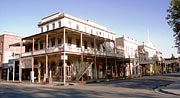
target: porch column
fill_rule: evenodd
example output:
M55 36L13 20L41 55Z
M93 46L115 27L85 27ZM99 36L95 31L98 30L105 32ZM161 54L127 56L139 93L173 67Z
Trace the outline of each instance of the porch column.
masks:
M46 64L46 70L45 77L44 77L46 82L47 82L46 79L48 79L48 57L47 53L48 45L49 41L48 43L48 33L46 33L46 57L45 55L46 61L45 60Z
M9 68L8 66L7 75L7 81L9 81Z
M115 77L118 77L117 67L116 58L115 59Z
M41 70L40 66L41 68L41 63L39 61L38 66L38 81L40 84L41 80L41 71L39 70Z
M64 54L63 63L63 70L64 74L63 72L64 76L64 81L63 82L65 86L66 82L66 68L65 55L65 36L66 38L65 33L65 28L63 28L63 39L64 43L63 41L64 45L64 50L63 48L64 51L63 56Z
M22 67L21 69L22 63L20 58L19 63L19 80L21 83L22 79Z
M33 40L32 51L32 58L31 59L32 63L31 64L32 68L31 75L31 80L33 84L34 82L34 56L33 58L34 50L34 38L33 36Z
M13 61L13 81L14 83L15 73L15 61Z
M31 80L33 84L34 82L34 57L31 58L32 64L31 62L32 66L31 64L32 68L31 75Z
M82 37L82 31L81 33L80 39L81 51L81 71L82 79L81 79L83 82L83 46L82 48L83 44Z
M48 79L48 55L46 53L46 69L45 80ZM47 82L47 81L46 80L46 82Z
M106 72L105 70L106 74L106 79L108 79L107 70L107 49L105 47L106 59L105 57L106 65ZM105 42L106 44L106 40L105 38Z
M94 70L95 79L97 79L97 71L96 58L96 37L94 37L94 51L95 55L94 60L95 61L94 64L95 69Z
M106 63L106 72L105 70L106 74L106 79L108 79L107 70L107 55L106 57L106 61L105 59Z
M19 65L19 80L21 83L22 79L22 63L21 59L22 55L22 48L23 42L22 44L23 41L21 39L20 46L20 52Z

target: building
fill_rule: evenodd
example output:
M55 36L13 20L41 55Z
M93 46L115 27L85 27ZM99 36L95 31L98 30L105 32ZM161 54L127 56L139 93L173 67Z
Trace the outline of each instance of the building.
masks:
M152 42L149 41L147 44L143 42L143 44L138 46L139 58L139 63L142 67L142 71L143 73L141 74L146 75L157 74L161 72L161 68L163 63L162 52L158 50L153 46Z
M179 72L180 70L180 59L178 58L165 58L164 66L165 65L163 72L164 70L164 73L175 72Z
M140 75L139 61L137 60L139 60L138 57L138 41L130 38L128 37L123 36L123 37L116 38L116 46L118 47L122 47L124 51L124 53L123 51L124 58L121 59L121 66L117 68L119 69L120 67L122 74L124 73L124 75L121 76L136 76Z
M8 64L10 58L8 58L12 55L15 55L20 54L20 48L18 47L9 47L9 45L14 43L19 42L21 41L21 37L14 34L9 33L5 32L4 34L0 35L0 80L2 79L6 80L7 79L8 67L9 67Z
M38 81L36 82L49 81L50 83L53 81L64 81L62 82L77 80L86 80L90 79L109 78L116 77L117 75L116 58L118 58L122 55L115 53L116 48L115 43L115 33L107 29L107 28L96 23L88 20L83 20L67 14L63 13L56 13L46 17L41 20L38 24L38 32L37 34L22 38L22 42L18 44L14 44L14 46L18 46L25 47L25 52L21 53L19 60L20 67L19 68L19 80L27 80L31 79L32 82Z

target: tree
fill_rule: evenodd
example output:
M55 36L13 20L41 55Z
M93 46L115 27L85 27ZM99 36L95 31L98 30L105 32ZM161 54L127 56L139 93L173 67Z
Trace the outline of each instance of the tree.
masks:
M180 0L171 0L169 8L167 10L168 13L166 19L169 21L167 22L173 30L174 34L173 37L174 35L175 41L175 47L176 47L178 51L177 51L180 55Z

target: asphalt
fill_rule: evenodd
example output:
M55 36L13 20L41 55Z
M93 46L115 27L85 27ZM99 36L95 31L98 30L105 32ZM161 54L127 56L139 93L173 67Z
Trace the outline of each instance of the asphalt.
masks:
M174 82L168 85L163 87L157 88L159 92L167 94L177 95L180 96L180 81L175 81L177 82Z
M167 83L163 83L163 84L167 84L166 85L162 85L157 87L155 90L156 91L160 93L166 94L177 95L175 96L180 96L180 72L176 73L171 73L173 74L169 73L168 75L170 74L171 77L175 77L172 79L175 79L173 83L172 81L169 85L168 81ZM21 83L17 82L11 83L4 81L4 83L2 80L1 83L6 84L6 82L9 86L9 84L16 85L23 85L25 84L29 86L45 86L43 85L37 84L33 84L29 82L25 82ZM149 89L149 85L150 87L152 83L153 86L156 85L162 84L161 83L161 82L156 81L154 82L150 82L151 84L146 84L148 87ZM124 80L125 82L121 81L114 81L117 87L117 82L118 83L119 83L118 85L122 83L120 82L123 82L124 86L127 87L124 83L126 83L126 82L126 81L130 81L128 80ZM139 80L137 79L132 79L130 82L131 82L135 81L135 82ZM144 77L140 78L141 79L143 78L145 80L146 78L150 79L148 78L151 78L151 76L149 77ZM102 85L101 83L99 84L100 83L95 83L95 85L100 84L98 85ZM53 86L54 88L54 85L50 85L46 84L46 86ZM136 88L136 85L132 86L135 88ZM145 88L147 87L144 87L142 84L142 88ZM139 84L138 86L137 84L138 88L140 88ZM113 83L113 81L111 85L115 84ZM143 82L144 83L147 81ZM155 87L151 87L153 88ZM127 82L128 83L130 83L128 82Z

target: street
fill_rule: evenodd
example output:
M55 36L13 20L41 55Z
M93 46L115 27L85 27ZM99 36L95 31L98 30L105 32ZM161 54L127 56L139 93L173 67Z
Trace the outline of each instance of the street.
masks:
M180 95L171 93L161 92L160 88L164 87L175 82L176 81L180 81L180 73L168 73L170 74L155 76L143 76L145 77L135 79L119 80L109 82L93 83L83 85L57 86L49 85L45 85L26 83L14 83L0 82L0 98L41 98L39 97L48 98L68 98L66 97L73 98L85 98L83 97L90 98L111 98L109 97L116 98L120 98L118 97L127 98L131 97L136 98L174 98L180 98ZM179 91L180 88L176 87L176 91Z

